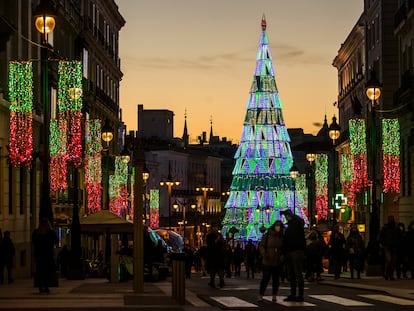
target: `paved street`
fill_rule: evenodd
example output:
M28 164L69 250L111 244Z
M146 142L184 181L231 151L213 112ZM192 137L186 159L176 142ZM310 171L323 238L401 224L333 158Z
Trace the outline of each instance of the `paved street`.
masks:
M171 280L153 283L145 283L143 295L134 294L132 290L132 282L118 283L111 283L104 279L89 279L78 281L61 279L58 287L52 288L49 295L39 294L31 279L17 280L9 285L0 285L0 310L81 310L196 310L200 311L209 310L247 310L251 309L274 310L276 306L271 301L269 285L263 302L257 302L258 289L260 280L260 273L253 280L245 277L226 279L226 286L221 289L212 289L207 285L209 278L193 273L192 278L186 281L186 303L183 307L175 303L171 296ZM281 284L276 305L279 310L296 310L306 308L321 310L379 310L414 310L414 281L406 280L386 281L378 277L365 277L361 280L350 280L345 273L343 278L334 281L331 275L324 275L324 280L319 283L306 283L305 294L305 302L301 303L291 302L284 302L283 298L289 294L289 286L286 282Z
M282 300L291 292L288 283L282 283L280 287L277 299L277 309L282 310L286 309L295 310L311 307L321 310L351 310L390 310L414 310L414 295L408 292L414 293L414 282L410 280L402 280L397 283L386 283L379 278L366 279L359 283L352 283L351 280L346 279L335 281L330 277L326 276L324 281L318 284L314 283L305 283L305 300L303 303L293 302L286 302ZM187 283L187 287L199 293L199 296L209 303L222 309L241 310L249 309L274 310L276 305L272 301L270 285L268 288L263 302L258 302L257 299L260 279L226 279L226 286L222 289L212 289L207 286L208 278L201 282L197 279L193 279ZM385 292L386 286L392 285L407 286L406 290L399 288L399 293L395 292ZM407 295L404 298L399 296Z

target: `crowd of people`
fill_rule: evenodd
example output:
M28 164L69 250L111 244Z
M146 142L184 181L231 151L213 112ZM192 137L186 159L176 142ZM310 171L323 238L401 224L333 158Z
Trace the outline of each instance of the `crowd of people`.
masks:
M225 287L225 278L240 277L243 264L247 278L254 279L260 272L261 276L258 300L262 300L270 280L273 300L276 301L280 281L290 281L291 292L285 301L303 301L304 291L304 280L315 282L322 280L321 273L326 271L334 275L334 279L339 279L344 271L349 271L351 279L360 279L367 261L367 251L364 240L356 225L352 225L346 231L335 224L329 235L324 235L315 227L305 230L303 220L289 210L282 212L287 222L285 226L281 221L277 221L266 230L258 244L250 240L244 243L231 240L226 241L219 232L217 226L213 223L206 237L206 244L195 251L187 245L183 251L187 254L186 265L186 277L190 279L192 268L204 275L210 275L209 287ZM396 224L393 217L389 217L388 223L384 225L380 232L378 239L380 250L379 256L384 278L390 280L397 278L414 278L414 221L411 222L406 231L402 223Z

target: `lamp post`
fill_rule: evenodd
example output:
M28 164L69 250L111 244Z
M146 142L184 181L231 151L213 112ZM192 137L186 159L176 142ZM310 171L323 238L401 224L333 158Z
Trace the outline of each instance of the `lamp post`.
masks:
M313 206L314 200L314 162L316 158L316 154L314 153L306 153L306 158L310 165L310 172L308 184L308 212L309 218L310 226L311 228L314 222L314 210Z
M53 10L48 1L42 0L39 5L33 13L35 20L35 27L42 36L41 53L41 84L42 94L41 92L43 115L43 149L42 178L42 190L40 207L39 212L39 219L45 218L49 219L50 223L53 224L53 212L50 197L49 163L50 162L49 147L49 128L50 118L49 95L49 88L48 77L49 73L48 64L49 53L48 36L55 29L55 16Z
M188 202L184 204L181 204L182 208L183 220L182 218L183 228L183 238L185 244L186 230L186 222L187 224L186 215L186 211ZM176 199L173 205L173 207L177 212L179 208L179 204L177 200ZM192 203L191 202L190 206L193 211L196 207L196 205Z
M376 181L376 164L377 150L376 127L376 103L377 99L381 96L381 88L382 86L378 80L375 71L372 70L370 80L367 81L366 86L366 94L368 98L371 102L370 110L371 114L371 155L370 159L371 167L371 180L370 211L369 237L371 244L377 241L379 230L379 209L377 200L376 189L377 188Z
M294 213L296 216L296 179L298 175L299 174L298 169L295 163L294 161L290 170L290 177L292 178L293 186L293 199Z
M208 201L207 200L207 192L211 191L215 191L213 187L202 186L204 187L198 187L197 186L196 191L202 191L203 193L203 222L204 230L206 233L207 221L206 214Z
M110 210L109 209L109 152L109 143L112 141L113 137L113 131L109 123L109 119L106 119L105 123L102 128L102 134L101 132L102 140L107 144L104 148L107 152L105 164L106 168L105 180L105 184L107 188L104 192L104 209Z
M171 203L172 187L174 186L178 186L182 183L179 181L173 180L170 169L170 162L169 164L169 173L166 180L160 182L160 186L167 186L168 190L168 203L169 221L169 229L170 231L172 227L171 224Z
M331 207L333 211L333 224L335 225L337 221L336 211L336 207L333 202L335 198L337 189L337 179L336 175L337 169L336 152L335 148L336 146L336 142L340 136L340 127L337 123L335 115L334 115L332 119L332 123L329 127L329 136L331 139L333 144L332 145L333 167L333 182L331 203Z

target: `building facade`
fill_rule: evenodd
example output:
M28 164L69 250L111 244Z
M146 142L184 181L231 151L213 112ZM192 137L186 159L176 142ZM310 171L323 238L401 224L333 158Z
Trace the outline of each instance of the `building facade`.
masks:
M120 14L114 1L86 0L73 0L69 1L55 0L46 1L32 0L8 0L0 2L0 35L1 39L0 50L0 99L0 117L2 121L0 131L0 229L10 231L16 247L15 265L15 277L27 277L31 275L31 232L37 227L42 183L42 152L44 143L41 137L45 125L41 102L41 62L42 40L34 25L34 12L41 2L47 2L55 12L56 27L48 37L49 51L47 96L52 117L56 106L58 77L57 64L59 59L82 61L83 67L83 118L98 118L102 120L108 119L114 129L115 137L119 122L119 82L122 76L118 51L118 43L119 31L125 22ZM33 143L34 160L31 167L13 167L7 159L8 155L9 128L8 75L8 63L15 60L23 61L31 60L33 64ZM68 191L51 195L55 224L62 239L60 243L65 243L61 234L71 221L74 199L74 192L78 191L80 214L84 213L82 182L77 190L74 184L74 173L82 181L82 171L68 167ZM117 152L116 147L112 147L112 152Z

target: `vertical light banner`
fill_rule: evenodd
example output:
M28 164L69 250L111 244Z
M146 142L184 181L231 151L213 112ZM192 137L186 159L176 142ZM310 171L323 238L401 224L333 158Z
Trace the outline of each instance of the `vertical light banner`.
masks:
M306 185L306 174L301 174L296 178L295 191L296 189L295 198L296 214L302 218L304 219L308 219L308 208L307 210L308 204L308 189Z
M159 190L157 189L150 189L150 227L153 228L158 228L159 226Z
M32 110L33 92L33 77L32 64L30 61L22 62L13 61L9 63L9 79L8 83L10 108L10 126L9 149L9 158L12 165L17 166L24 164L28 167L30 167L32 162L33 142Z
M316 154L315 161L315 182L316 204L316 213L319 220L328 218L328 156L325 154Z
M350 145L350 149L352 157L352 162L353 176L351 185L351 190L354 192L359 193L367 187L368 183L368 176L366 154L367 156L366 137L366 127L364 119L349 119Z
M50 130L49 146L50 160L50 190L54 192L59 191L64 191L68 188L67 177L67 156L66 152L67 148L67 121L64 119L52 119L49 126Z
M400 128L399 123L397 119L382 119L382 137L383 141L382 145L383 153L383 181L384 179L383 189L384 193L392 192L396 193L400 193Z
M101 137L101 124L100 120L86 120L85 129L85 178L87 198L87 206L88 214L92 214L101 210L102 190L101 179L102 181L102 168L101 163L102 159L101 152L102 148Z
M343 154L341 155L340 166L340 181L341 185L342 193L346 195L347 199L347 204L352 207L354 206L355 198L355 194L352 190L353 171L352 166L352 156L349 154Z

